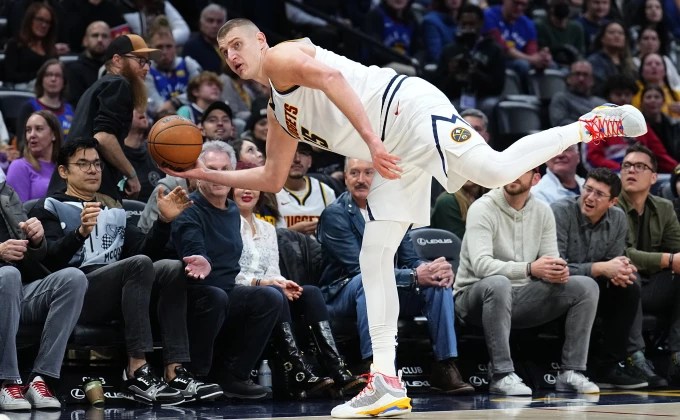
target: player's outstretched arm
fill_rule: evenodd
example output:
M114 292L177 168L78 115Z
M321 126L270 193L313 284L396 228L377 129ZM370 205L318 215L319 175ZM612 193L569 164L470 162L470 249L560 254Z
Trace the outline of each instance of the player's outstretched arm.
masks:
M286 180L297 149L298 141L286 133L276 120L271 109L268 108L268 122L269 126L266 143L267 153L267 159L265 165L261 167L237 171L222 171L210 170L199 165L191 169L181 172L176 172L166 168L160 168L167 174L184 178L196 179L232 187L242 188L275 193L281 191Z
M265 71L275 86L288 86L297 85L320 90L329 98L348 119L369 147L375 168L382 176L388 179L397 179L402 171L397 165L399 157L388 154L379 136L374 133L364 107L356 93L349 84L340 71L328 66L303 52L293 43L283 43L269 50L265 58L264 67Z

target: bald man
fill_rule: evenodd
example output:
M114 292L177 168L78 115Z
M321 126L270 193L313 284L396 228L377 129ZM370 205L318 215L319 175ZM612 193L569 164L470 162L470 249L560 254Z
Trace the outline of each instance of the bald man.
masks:
M111 40L111 29L104 21L96 21L88 25L82 42L85 51L79 55L78 60L67 64L67 74L69 86L68 93L68 102L75 108L82 94L97 80L100 67L104 64L104 54Z

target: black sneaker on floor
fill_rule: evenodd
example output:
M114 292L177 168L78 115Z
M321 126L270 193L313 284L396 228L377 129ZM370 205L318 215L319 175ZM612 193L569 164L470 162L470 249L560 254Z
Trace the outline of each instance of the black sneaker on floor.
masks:
M254 383L252 380L241 380L228 373L223 376L223 380L221 383L224 395L230 398L254 400L259 399L266 399L271 398L271 391L268 387L264 387Z
M624 364L624 370L628 375L633 376L639 371L639 377L647 381L650 389L654 389L666 387L668 386L668 381L655 373L653 365L649 360L645 359L640 360L639 358L628 357Z
M604 369L600 370L594 379L596 384L602 389L624 389L628 390L644 388L648 386L648 382L642 378L639 372L635 375L635 377L628 374L621 365L616 364L609 369Z
M197 379L182 366L177 366L175 369L176 378L166 383L171 387L177 390L182 394L186 401L208 400L216 398L222 395L223 391L219 385L210 383L205 383Z
M145 364L134 372L134 378L129 378L127 374L127 370L124 371L123 380L124 378L123 393L126 398L151 405L158 404L164 406L170 406L183 403L186 400L180 391L171 387L162 379L156 376L149 365Z

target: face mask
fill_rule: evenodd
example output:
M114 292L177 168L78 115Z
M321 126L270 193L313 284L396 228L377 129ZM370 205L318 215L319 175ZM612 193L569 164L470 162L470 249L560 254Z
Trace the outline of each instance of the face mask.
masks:
M561 19L567 18L569 16L570 12L570 8L568 3L561 3L556 5L555 5L553 9L553 14L556 18Z

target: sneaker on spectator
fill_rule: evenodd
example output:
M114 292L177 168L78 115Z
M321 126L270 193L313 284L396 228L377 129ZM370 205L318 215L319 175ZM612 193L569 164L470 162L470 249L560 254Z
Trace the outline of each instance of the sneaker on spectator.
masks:
M573 392L583 394L595 394L600 392L599 387L588 379L583 373L572 370L568 370L559 373L556 378L556 392Z
M159 404L165 406L170 406L179 404L185 401L184 397L180 391L171 387L162 379L156 376L148 364L145 364L134 372L134 377L129 378L126 369L123 374L124 384L124 388L123 393L125 397L140 402L148 404Z
M0 389L0 408L5 411L24 410L31 410L31 405L25 398L20 385L13 381L5 380Z
M602 389L625 389L627 390L644 388L648 386L648 382L644 379L636 372L630 374L619 364L615 364L611 368L603 370L596 375L596 384Z
M34 409L47 409L51 408L56 409L61 409L61 402L56 398L41 376L35 376L31 382L24 388L23 392L26 399Z
M197 379L182 366L177 366L174 368L176 376L173 380L167 382L169 386L177 390L182 394L186 401L208 400L216 398L222 395L223 391L219 385L211 383L205 383Z
M489 385L489 393L494 394L516 396L531 396L533 390L523 383L522 379L513 372L510 373L493 375Z
M225 396L231 398L251 400L266 399L271 398L271 390L267 387L256 384L250 379L244 380L237 378L229 373L222 374L223 381L220 383L222 387Z
M656 388L660 388L668 386L668 381L662 377L656 374L653 364L647 359L642 351L637 351L624 362L625 363L624 372L630 376L636 377L640 377L648 383L649 388L655 389ZM639 372L638 376L635 372Z

